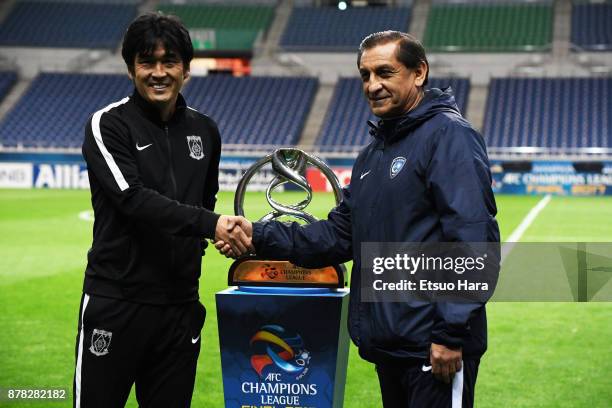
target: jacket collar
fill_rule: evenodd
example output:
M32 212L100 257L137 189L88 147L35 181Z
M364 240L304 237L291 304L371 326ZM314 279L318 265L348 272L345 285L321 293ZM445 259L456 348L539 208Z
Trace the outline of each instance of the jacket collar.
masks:
M175 121L179 116L183 114L187 106L184 98L180 92L177 98L174 115L166 122L164 122L161 120L159 112L157 108L143 98L135 88L131 97L134 103L143 114L147 118L158 125L162 125L166 123L171 123Z
M409 132L415 129L430 118L440 112L451 112L460 113L456 105L452 89L449 87L441 90L436 88L429 89L425 91L424 96L420 103L413 109L400 116L392 118L380 119L376 124L372 121L368 120L369 132L374 138L385 142L385 144L390 144L404 137Z

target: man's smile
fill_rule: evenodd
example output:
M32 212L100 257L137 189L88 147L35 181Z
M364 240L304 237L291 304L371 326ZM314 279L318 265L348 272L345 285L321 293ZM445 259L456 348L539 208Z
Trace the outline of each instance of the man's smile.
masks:
M369 98L370 103L374 104L375 105L380 105L384 103L385 103L385 101L391 97L388 96L383 96L385 97L381 97Z
M156 91L161 91L166 90L169 86L169 84L163 83L152 83L148 85Z

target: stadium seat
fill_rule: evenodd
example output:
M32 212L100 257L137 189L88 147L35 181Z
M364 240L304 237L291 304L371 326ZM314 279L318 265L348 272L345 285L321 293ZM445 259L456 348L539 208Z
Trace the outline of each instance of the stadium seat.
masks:
M574 3L572 6L571 42L576 45L585 50L594 51L608 51L612 50L612 3L608 2L584 2L582 3Z
M429 13L424 38L424 44L429 51L491 52L524 51L540 51L549 49L552 41L553 9L551 2L525 2L503 3L498 2L454 3L433 3Z
M495 148L533 147L549 149L569 149L599 147L606 148L612 147L612 134L610 130L610 120L612 116L612 78L495 78L490 83L483 130L488 146Z
M357 78L341 78L336 85L329 108L325 117L322 128L316 143L318 149L325 151L355 151L370 142L369 129L366 123L369 120L377 121L376 117L371 113L362 91L361 80ZM449 86L453 89L458 106L464 113L467 108L467 103L470 86L469 80L465 78L429 78L428 88L445 88Z
M133 86L126 75L43 73L36 78L25 93L0 123L0 143L4 146L14 147L21 146L31 148L77 148L81 146L83 138L83 128L90 115L108 104L131 94Z
M236 77L221 75L192 78L185 90L185 97L191 106L212 117L218 124L224 145L240 144L278 146L286 146L295 145L299 138L318 86L318 80L313 78L263 77Z
M260 33L266 32L274 17L274 7L269 5L205 4L162 4L157 8L165 13L179 16L189 29L196 50L251 50L254 43Z
M118 45L125 29L131 20L136 16L137 8L136 4L108 4L88 2L62 1L64 2L24 1L15 4L8 15L0 26L0 45L9 46L28 46L51 47L83 48L113 49Z
M371 33L384 30L393 30L408 31L410 16L410 8L402 7L350 7L343 11L336 8L326 7L294 7L280 42L281 48L288 51L355 51L364 37Z

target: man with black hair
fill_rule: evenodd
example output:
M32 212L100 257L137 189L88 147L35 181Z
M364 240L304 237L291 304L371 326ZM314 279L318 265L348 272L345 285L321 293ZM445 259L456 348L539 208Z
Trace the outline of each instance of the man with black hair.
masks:
M300 266L317 267L353 261L349 315L349 332L362 357L376 365L384 408L425 408L472 407L479 361L486 349L486 315L484 302L441 303L409 302L365 302L361 298L362 243L373 242L409 243L432 242L499 242L499 230L495 217L497 210L491 187L491 178L484 140L460 114L450 88L425 90L429 69L424 48L413 36L395 31L373 33L360 44L357 62L365 96L373 113L380 118L377 124L368 122L373 140L360 153L353 167L350 185L345 189L342 202L330 212L327 219L303 226L297 223L285 224L273 221L253 224L240 220L243 231L252 236L257 255L265 259L286 259ZM214 245L228 256L242 255L221 240Z
M133 94L94 113L86 127L82 151L88 167L94 214L93 243L89 252L79 316L74 384L74 407L124 407L134 382L139 405L143 407L184 407L190 405L206 310L199 301L198 288L202 257L206 244L205 238L230 240L235 251L246 251L251 241L236 225L240 218L214 214L217 191L221 141L217 126L212 119L187 106L180 90L188 78L193 49L189 34L178 18L150 12L135 19L124 36L122 54L135 89Z

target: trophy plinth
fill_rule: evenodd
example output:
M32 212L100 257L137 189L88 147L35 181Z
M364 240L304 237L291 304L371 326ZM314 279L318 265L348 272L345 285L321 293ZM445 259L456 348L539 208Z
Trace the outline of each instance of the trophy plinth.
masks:
M343 404L349 345L348 326L347 322L349 291L344 286L345 269L343 265L332 265L321 268L301 268L286 260L268 260L249 255L233 262L228 275L229 288L216 294L216 299L225 406L233 408L247 407L298 407L341 408ZM246 188L251 178L261 167L271 163L275 176L266 189L266 197L272 209L261 221L276 220L284 216L296 218L309 224L317 219L305 211L312 198L312 189L304 176L306 167L310 164L317 167L326 175L334 190L337 204L341 199L342 193L335 174L319 159L296 149L280 149L261 159L248 169L238 185L235 202L235 214L245 216L243 206ZM285 183L293 183L306 193L306 199L296 204L289 205L276 202L271 193Z

